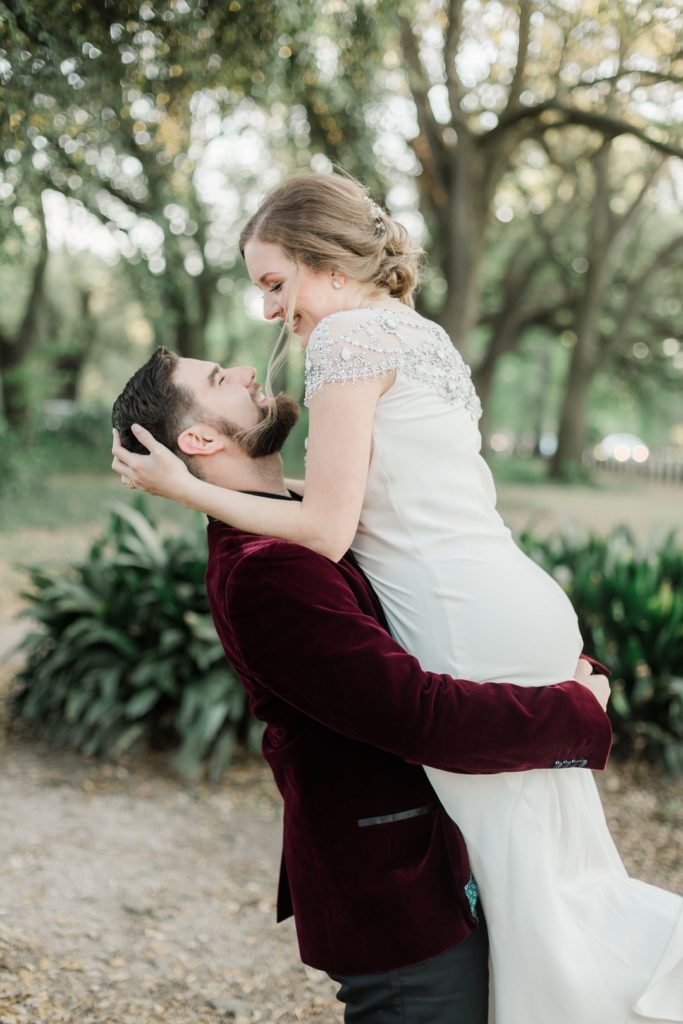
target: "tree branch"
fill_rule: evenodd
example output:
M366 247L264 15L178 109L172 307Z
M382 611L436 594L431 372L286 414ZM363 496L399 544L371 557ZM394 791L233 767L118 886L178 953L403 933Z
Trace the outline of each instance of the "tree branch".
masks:
M504 276L497 289L502 294L498 309L479 321L480 325L491 326L492 332L485 353L473 371L475 377L490 374L495 364L501 355L518 347L524 333L529 327L541 323L547 323L556 308L556 303L549 303L547 289L543 289L542 302L531 304L529 294L540 270L544 267L546 260L545 250L538 250L524 265L518 263L515 255L511 258Z
M461 107L464 89L456 68L456 59L461 40L463 28L463 0L448 0L447 9L447 23L444 44L444 62L447 88L452 120L459 130L469 133L469 129Z
M661 157L649 170L646 174L641 188L631 205L620 217L616 218L617 228L618 233L625 231L632 225L638 214L644 200L651 186L664 165L665 158Z
M527 108L517 108L501 118L497 126L489 131L483 138L487 146L500 145L500 139L511 129L526 120L540 122L542 114L554 111L563 117L563 121L553 127L575 124L581 125L600 131L605 137L610 139L627 134L639 139L657 151L683 159L683 149L679 146L652 138L647 131L625 121L606 115L572 108L553 98Z
M658 252L650 264L635 283L632 283L628 289L628 298L619 317L615 330L608 336L603 336L597 361L598 366L604 365L611 354L622 345L629 328L636 316L644 296L651 281L657 274L674 260L679 250L683 249L683 234L672 240Z
M41 227L40 248L37 262L34 266L29 293L24 314L12 344L12 354L9 361L15 365L22 360L36 340L36 326L40 297L42 290L48 259L48 252L47 233L44 210L41 196L39 196L36 213Z
M444 172L445 152L440 126L434 116L428 95L431 84L426 77L419 55L418 44L409 21L405 17L398 15L401 44L406 64L408 83L416 108L419 127L424 145L413 145L432 186L431 191L436 206L441 209L446 205L448 198L448 186Z
M524 85L530 35L530 25L531 7L530 0L520 0L519 7L519 23L517 55L515 68L503 116L519 106L519 99Z
M556 266L566 279L567 289L570 294L572 290L567 275L567 262L560 250L556 241L565 236L567 226L575 219L576 213L571 204L566 204L566 211L559 224L550 229L546 223L543 215L535 216L532 221L534 228L541 240L548 260ZM519 181L518 186L527 199L531 198L527 191ZM552 212L556 212L560 204L555 204Z
M120 189L109 180L102 178L98 173L97 181L104 190L139 214L153 214L153 209L149 202L144 200L138 200ZM85 169L59 146L54 137L50 137L57 166L81 176ZM50 176L49 181L49 186L69 198L78 198L91 212L95 213L90 204L83 202L82 195L83 189L79 189L78 197L66 182L53 181Z
M634 68L630 69L624 68L614 75L591 78L580 78L573 84L572 88L589 88L598 84L612 83L635 74L650 79L654 82L658 83L669 82L673 84L683 84L683 76L661 72L650 71Z

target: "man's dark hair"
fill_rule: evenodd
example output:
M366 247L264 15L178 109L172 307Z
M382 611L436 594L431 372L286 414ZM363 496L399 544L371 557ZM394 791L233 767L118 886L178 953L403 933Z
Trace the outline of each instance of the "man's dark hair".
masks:
M133 423L137 423L149 430L157 440L186 461L187 457L178 448L177 439L197 412L197 405L194 395L187 389L173 383L173 376L179 358L166 348L159 346L148 361L134 373L115 402L112 411L112 424L119 431L122 445L130 451L142 454L149 454L130 429Z

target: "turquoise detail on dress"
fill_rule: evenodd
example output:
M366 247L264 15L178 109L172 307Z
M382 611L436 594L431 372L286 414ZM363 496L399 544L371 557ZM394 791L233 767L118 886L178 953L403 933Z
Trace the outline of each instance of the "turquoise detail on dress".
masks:
M470 911L475 920L478 920L477 907L479 896L479 888L477 882L471 874L470 877L464 889L469 905Z

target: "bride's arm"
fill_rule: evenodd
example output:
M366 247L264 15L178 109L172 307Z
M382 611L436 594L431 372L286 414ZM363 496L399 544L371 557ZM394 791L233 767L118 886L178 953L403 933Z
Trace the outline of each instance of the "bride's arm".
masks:
M178 459L146 431L136 430L137 437L150 451L150 456L136 455L119 446L114 446L114 468L126 475L138 488L167 497L204 512L241 530L276 537L298 543L336 561L346 552L356 532L365 490L371 447L373 417L378 399L394 379L392 372L357 383L328 384L320 389L310 401L305 493L302 502L274 502L269 499L225 489L192 476Z
M285 485L287 489L301 496L304 496L305 486L305 479L285 478Z

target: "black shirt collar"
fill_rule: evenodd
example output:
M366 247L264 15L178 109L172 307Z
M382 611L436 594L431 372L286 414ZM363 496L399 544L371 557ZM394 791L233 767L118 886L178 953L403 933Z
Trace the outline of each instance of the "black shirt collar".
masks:
M293 500L298 501L302 501L302 496L290 490L288 495L277 494L268 492L252 491L243 491L239 493L249 494L255 496L270 498L278 500L285 500L289 501ZM223 521L211 516L207 515L209 523L219 523Z

